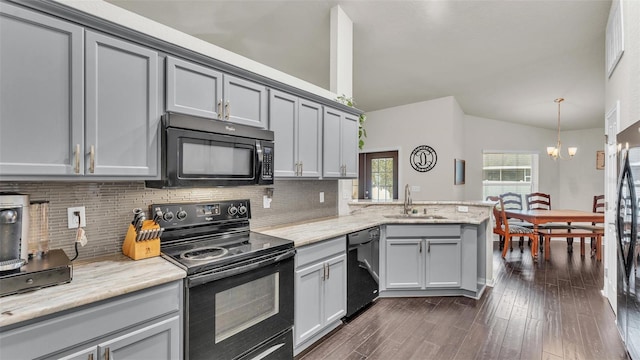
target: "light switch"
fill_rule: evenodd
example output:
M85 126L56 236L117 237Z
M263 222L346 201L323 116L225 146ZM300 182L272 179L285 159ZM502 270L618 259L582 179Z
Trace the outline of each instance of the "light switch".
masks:
M320 192L319 195L319 199L320 203L324 203L325 199L324 196L324 192Z

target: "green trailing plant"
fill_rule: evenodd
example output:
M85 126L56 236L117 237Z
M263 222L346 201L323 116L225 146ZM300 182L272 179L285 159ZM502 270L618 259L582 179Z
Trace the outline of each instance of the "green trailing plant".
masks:
M364 145L364 138L368 137L367 136L365 127L364 129L364 124L366 120L366 116L364 113L359 115L359 120L358 137L359 141L358 146L361 151ZM352 97L347 97L343 94L344 95L338 96L336 100L347 106L351 107L355 107L355 102Z

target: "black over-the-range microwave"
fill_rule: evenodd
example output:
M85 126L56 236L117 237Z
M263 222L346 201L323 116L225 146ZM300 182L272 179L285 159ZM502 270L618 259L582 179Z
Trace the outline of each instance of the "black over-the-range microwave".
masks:
M162 118L161 143L161 180L146 180L146 186L153 188L187 188L250 185L273 185L274 141L274 132L248 126L188 115L166 112Z

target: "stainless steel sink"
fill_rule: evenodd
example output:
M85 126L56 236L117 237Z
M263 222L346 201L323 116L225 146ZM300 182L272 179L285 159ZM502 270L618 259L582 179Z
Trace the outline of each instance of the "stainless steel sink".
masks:
M398 219L446 219L446 217L438 215L413 214L396 214L394 215L385 215L383 216L387 218Z

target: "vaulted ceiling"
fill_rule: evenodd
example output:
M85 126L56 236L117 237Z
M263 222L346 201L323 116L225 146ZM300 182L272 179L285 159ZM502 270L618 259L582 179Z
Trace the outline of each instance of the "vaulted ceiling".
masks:
M555 98L562 97L561 120L563 130L604 127L605 31L611 0L498 0L375 1L281 0L228 0L107 0L109 2L324 88L329 88L329 46L330 8L339 4L353 22L353 94L359 109L370 111L453 95L466 114L554 129L557 121Z

